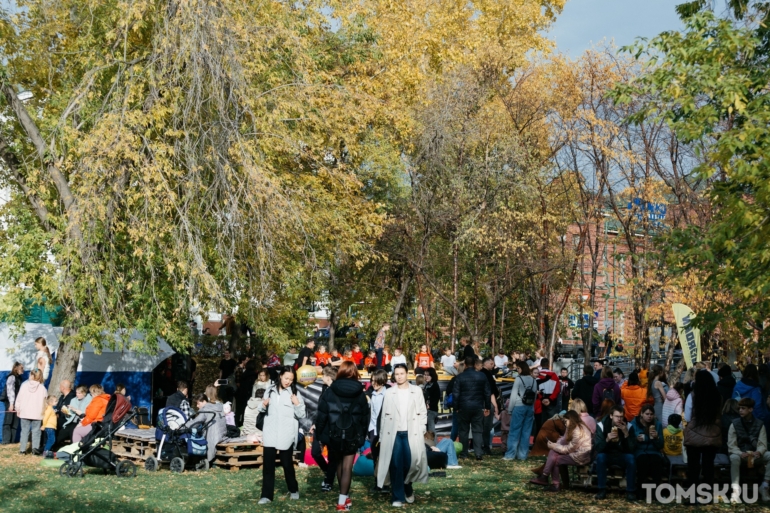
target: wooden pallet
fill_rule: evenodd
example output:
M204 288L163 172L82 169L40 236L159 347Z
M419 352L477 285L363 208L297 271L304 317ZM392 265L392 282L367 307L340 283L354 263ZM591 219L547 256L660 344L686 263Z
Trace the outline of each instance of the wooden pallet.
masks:
M262 466L263 460L263 447L259 444L254 443L242 440L231 440L227 442L218 444L215 459L215 464L231 471L237 471L243 468L258 468ZM299 458L295 453L294 458L295 465L299 463Z
M154 429L149 430L128 430L120 431L114 435L113 444L113 451L119 458L142 462L146 460L149 456L155 456L157 449L157 442L154 437Z

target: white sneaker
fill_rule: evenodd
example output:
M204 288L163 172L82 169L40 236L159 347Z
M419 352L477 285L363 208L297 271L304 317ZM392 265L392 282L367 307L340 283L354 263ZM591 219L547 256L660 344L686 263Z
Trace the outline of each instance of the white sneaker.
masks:
M448 465L446 468L449 470L461 469L462 467L463 466L455 465Z
M761 497L763 502L770 502L770 483L766 482L765 482L761 485L760 490Z
M262 497L258 502L259 505L263 505L268 504L272 502L270 499Z
M410 504L415 502L415 497L416 496L412 495L408 497L406 497L406 502Z
M300 498L300 496L298 492L294 492L296 493L290 493L290 499L293 500L299 500Z
M392 502L392 504L393 507L399 508L403 507L403 503L399 501L396 501Z
M734 484L731 488L732 491L730 499L730 503L733 504L741 504L742 502L740 499L740 495L741 491L740 487Z

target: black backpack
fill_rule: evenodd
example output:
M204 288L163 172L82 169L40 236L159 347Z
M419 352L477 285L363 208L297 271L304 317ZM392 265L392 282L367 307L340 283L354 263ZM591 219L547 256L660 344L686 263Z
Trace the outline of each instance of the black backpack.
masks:
M613 387L607 388L603 390L602 399L603 400L609 399L610 400L615 401L614 390L614 385Z
M334 393L335 403L339 411L339 415L329 426L329 446L333 449L347 454L356 452L364 443L366 433L362 433L359 425L350 411L353 405L351 403L344 405Z
M523 404L527 406L530 406L534 404L537 396L536 390L531 387L525 389L523 397L519 391L519 396ZM537 381L533 379L533 383L536 387Z

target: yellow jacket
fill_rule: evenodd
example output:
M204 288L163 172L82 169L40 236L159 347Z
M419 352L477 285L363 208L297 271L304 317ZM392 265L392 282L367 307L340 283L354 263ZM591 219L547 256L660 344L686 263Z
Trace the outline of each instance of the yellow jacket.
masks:
M42 424L42 429L57 429L57 419L56 414L52 406L47 405L45 410L43 419Z
M663 451L666 456L675 456L682 455L683 434L683 430L669 425L663 431L664 444Z

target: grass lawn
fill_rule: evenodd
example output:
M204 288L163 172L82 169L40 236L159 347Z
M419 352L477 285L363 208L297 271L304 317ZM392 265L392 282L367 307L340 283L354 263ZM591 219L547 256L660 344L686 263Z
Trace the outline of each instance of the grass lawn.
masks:
M39 457L17 455L18 445L0 447L0 511L7 513L79 512L92 511L101 513L116 512L245 512L266 511L297 512L334 511L337 493L320 493L321 474L317 467L297 469L301 498L298 502L288 500L281 470L277 473L276 500L269 506L258 506L261 477L261 470L242 470L234 473L217 468L205 473L186 472L180 475L173 475L167 470L151 474L140 469L136 478L118 478L114 475L103 475L101 470L89 469L84 478L60 478L57 469L41 467ZM461 470L447 471L447 478L432 478L427 485L416 485L416 503L405 507L407 511L424 512L528 511L541 513L555 511L593 512L692 511L689 507L672 505L649 505L641 501L630 505L618 494L612 494L605 502L594 501L592 493L580 491L545 494L541 488L525 483L532 475L527 469L542 462L541 458L526 462L502 462L500 452L496 451L495 455L482 461L460 462L465 465ZM389 495L370 496L367 491L373 484L373 478L354 478L351 495L354 502L354 510L362 512L395 511L390 505ZM732 506L720 504L698 508L709 511L768 511L766 505Z

